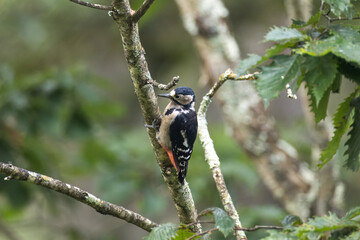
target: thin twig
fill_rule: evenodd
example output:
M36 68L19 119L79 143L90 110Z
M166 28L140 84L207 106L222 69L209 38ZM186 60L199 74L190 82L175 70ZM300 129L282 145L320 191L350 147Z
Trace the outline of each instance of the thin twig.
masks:
M70 0L71 2L84 6L96 9L105 10L109 10L107 11L113 10L113 6L104 5L91 3L90 2L86 2L81 0Z
M271 226L259 225L255 225L257 226L247 228L241 227L243 228L235 228L235 230L246 231L255 231L263 229L281 230L284 228L281 226ZM208 234L212 232L220 230L217 228L212 228L203 232L198 233L186 239L187 240L191 240L196 238L197 237L202 236L206 234ZM205 223L215 223L212 221L208 221Z
M235 228L236 230L249 231L256 231L262 229L268 229L281 230L284 228L281 226L271 226L259 225L255 225L257 226L246 228Z
M206 230L206 231L195 234L192 236L186 239L187 240L191 240L196 238L197 237L202 236L206 234L211 233L211 232L219 230L218 228L212 228L208 230Z
M133 15L132 13L131 20L134 22L138 22L141 18L147 11L150 8L151 4L156 0L145 0L141 6L139 8Z
M360 18L360 17L354 17L350 19L348 18L344 18L338 17L340 18L330 18L331 20L331 22L338 21L346 21L349 20L347 21L355 20L359 20Z
M148 81L148 83L153 85L155 87L161 90L168 90L175 86L179 81L179 76L175 76L168 84L161 84L152 79Z
M96 210L98 212L105 215L110 215L119 218L135 225L149 232L150 232L152 228L158 226L158 224L153 222L139 214L125 208L105 201L79 188L50 177L24 169L6 163L0 162L0 174L5 174L11 177L5 177L4 181L8 181L13 179L18 180L24 181L38 185L55 191L64 194L89 206Z
M236 81L247 80L253 80L257 79L257 74L258 76L259 72L254 72L256 73L242 75L238 76L237 74L233 73L231 69L227 69L224 73L220 75L219 79L209 91L205 96L210 100L221 86L228 80ZM205 112L207 111L207 106L206 109L202 110Z

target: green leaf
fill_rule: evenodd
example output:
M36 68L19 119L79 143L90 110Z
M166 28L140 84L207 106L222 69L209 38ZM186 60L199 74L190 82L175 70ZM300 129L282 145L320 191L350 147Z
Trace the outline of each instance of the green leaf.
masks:
M279 27L274 26L265 36L265 42L269 41L278 42L284 41L287 42L293 40L303 40L308 38L308 36L293 28Z
M144 238L144 240L160 240L158 239L168 240L172 239L175 235L176 231L176 227L175 225L171 223L166 223L168 224L163 224L157 227L153 228L149 235Z
M323 56L329 53L333 53L333 54L346 60L350 62L355 62L360 64L360 49L359 45L360 39L360 33L356 30L349 27L335 27L330 30L332 35L329 37L321 40L317 38L315 40L309 41L303 47L296 50L296 53L301 54L308 54L312 56Z
M265 55L261 57L255 54L249 54L248 58L245 59L241 61L238 67L238 75L245 74L247 70L254 68L263 63L269 59L277 55L286 49L293 46L293 44L291 43L286 43L284 44L276 44L273 46L267 49Z
M360 144L360 106L355 106L354 109L354 120L352 125L351 126L352 129L349 133L350 137L346 143L344 145L348 146L347 150L344 155L348 155L348 159L346 161L346 167L356 172L359 168L359 164ZM360 101L360 98L357 98L352 101L356 100Z
M295 226L301 225L302 223L301 219L300 218L300 217L293 215L287 215L287 217L286 215L282 221L282 225L286 228L284 229L290 229Z
M349 235L345 237L340 239L341 240L359 240L360 238L360 231L355 231L353 232Z
M241 61L238 66L238 70L237 71L239 75L246 74L246 71L251 69L251 68L255 67L262 58L258 55L254 54L249 54L247 58Z
M329 4L331 8L332 14L333 12L336 16L340 16L343 12L347 12L350 7L351 9L352 4L351 4L350 0L325 0L325 2Z
M330 95L330 89L331 91L330 87L325 93L321 100L320 101L318 105L318 109L315 114L315 122L318 123L326 117L327 115L328 104Z
M256 86L259 93L261 97L262 97L266 100L270 100L278 96L281 91L285 88L286 84L290 82L296 78L298 74L300 67L300 55L280 55L275 57L274 58L274 62L270 65L261 67L262 73L258 75L258 79L256 82Z
M345 61L343 58L338 58L338 68L339 72L343 74L346 78L353 81L359 85L360 85L360 65L358 64Z
M327 145L327 146L322 152L319 161L318 167L321 168L328 162L330 161L337 151L339 147L340 141L342 137L350 127L350 113L351 109L350 102L357 94L359 90L356 90L340 104L333 118L333 123L335 130L334 134L331 140Z
M270 230L266 232L270 235L264 238L261 238L261 240L298 240L299 238L293 235L290 235L291 233L284 232L275 230Z
M356 227L359 225L354 221L343 219L339 219L335 214L331 213L328 214L330 215L326 215L321 217L316 217L312 219L309 220L307 224L313 228L313 231L324 232L332 230L336 230L345 228L350 227Z
M294 44L290 43L286 43L284 44L275 44L275 45L271 47L266 50L266 54L263 56L261 60L258 64L264 62L270 58L271 58L277 55L282 52L286 49L292 47L293 47Z
M221 231L226 238L228 234L234 231L235 224L235 220L230 217L225 211L219 208L213 207L214 208L209 208L203 211L206 212L208 211L213 214L215 222L215 227Z
M305 60L303 64L306 72L305 71L304 81L306 81L308 86L311 90L316 99L316 104L318 105L320 101L323 97L325 92L327 91L334 81L336 77L337 71L337 63L335 58L330 54L320 57L312 57L308 56L304 58Z
M175 236L170 240L182 240L187 239L193 236L194 236L195 233L193 232L188 228L183 225L181 225L178 230L177 229ZM194 240L202 238L199 236L192 239L194 239Z
M292 24L291 27L294 28L302 28L311 25L317 25L322 15L321 12L318 12L318 13L310 17L310 19L306 22L304 22L300 20L292 20Z
M331 92L334 93L339 93L340 91L341 84L342 80L342 76L340 72L337 72L335 79L331 87Z
M291 27L292 28L301 28L307 26L307 23L301 20L291 19L292 22Z
M309 97L310 106L310 110L313 114L314 112L315 122L318 123L326 117L327 111L327 105L324 103L328 103L325 101L329 99L328 96L330 96L330 94L326 94L327 98L322 98L324 99L318 104L316 103L316 99L313 93L307 84L306 87L308 89L307 93ZM320 103L321 103L321 106L325 106L325 109L324 107L320 107ZM330 91L326 92L329 93L330 93Z
M360 215L360 207L356 207L352 209L347 212L343 218L343 219L347 220L351 220L356 217Z

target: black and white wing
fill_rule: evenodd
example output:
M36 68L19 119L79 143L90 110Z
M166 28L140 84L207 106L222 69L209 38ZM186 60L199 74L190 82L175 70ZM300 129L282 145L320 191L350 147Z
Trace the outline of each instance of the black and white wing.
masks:
M196 113L195 111L189 111L186 113L177 115L170 126L170 140L172 145L172 149L174 157L175 163L177 165L178 173L178 178L180 183L183 184L187 173L188 162L191 156L193 148L193 145L195 141L197 133L197 126L198 128Z

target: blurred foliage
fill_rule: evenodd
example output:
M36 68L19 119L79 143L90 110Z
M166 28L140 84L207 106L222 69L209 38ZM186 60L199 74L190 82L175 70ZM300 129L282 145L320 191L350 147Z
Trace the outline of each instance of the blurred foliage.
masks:
M103 122L110 117L120 117L124 112L124 108L120 104L116 104L106 101L106 96L104 80L87 74L81 67L74 67L67 71L51 69L37 74L18 77L8 66L2 65L0 69L0 130L0 154L2 162L11 162L20 166L56 177L60 177L70 171L80 172L84 170L80 159L71 155L79 145L87 145L87 139L93 135L94 129L99 122ZM28 184L19 183L19 188L14 187L15 183L0 185L0 190L8 199L9 205L16 209L28 204L31 199ZM1 208L0 211L10 211L6 208ZM74 163L78 163L78 169Z

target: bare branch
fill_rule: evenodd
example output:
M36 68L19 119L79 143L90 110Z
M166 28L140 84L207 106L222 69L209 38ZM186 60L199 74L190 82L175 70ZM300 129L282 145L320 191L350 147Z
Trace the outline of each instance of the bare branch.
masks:
M354 17L350 19L348 18L340 18L342 17L336 18L332 18L328 15L323 14L323 16L324 16L330 21L328 22L340 21L344 21L359 20L360 18L360 17Z
M220 75L219 79L210 90L206 95L207 96L210 98L212 98L218 89L222 86L225 81L230 80L234 81L247 80L253 80L257 79L257 77L256 75L260 73L258 72L256 72L252 74L249 74L237 76L235 73L233 73L231 69L227 69L224 73ZM205 111L207 110L206 108Z
M284 229L283 228L282 226L270 226L260 225L256 225L256 226L248 228L235 228L235 230L248 231L256 231L262 229L280 230ZM212 228L208 230L195 234L192 236L186 239L187 240L191 240L196 238L197 237L202 236L206 234L208 234L214 231L218 231L220 229L216 228ZM208 221L204 223L213 223L215 222ZM245 240L247 238L241 238Z
M134 22L138 22L141 18L147 11L151 5L155 0L145 0L138 10L133 14L132 13L131 20Z
M237 239L246 239L245 233L241 230L242 226L237 212L233 202L226 186L220 167L220 163L219 158L216 152L211 138L208 130L206 118L206 112L211 101L211 99L219 88L228 80L252 80L256 78L255 74L250 74L246 75L238 76L231 71L229 68L225 73L221 75L219 79L205 96L204 96L199 108L197 116L198 116L198 135L205 153L205 159L209 166L212 172L213 176L215 182L223 205L225 210L229 215L229 216L235 220L236 232Z
M168 84L163 84L159 83L152 79L148 81L148 83L154 85L152 86L156 87L161 90L168 90L175 86L176 86L176 85L179 81L179 76L175 76Z
M282 226L271 226L259 225L255 225L257 226L246 228L235 228L235 230L248 231L256 231L262 229L280 230L284 229L283 228ZM218 231L220 229L216 228L212 228L208 230L203 232L198 233L186 239L187 240L191 240L196 238L197 237L202 236L206 234L210 233L214 231ZM212 221L200 221L198 222L205 223L215 223Z
M238 230L249 231L256 231L262 229L270 229L277 230L281 230L284 228L281 226L268 226L260 225L256 225L256 226L248 228L241 228Z
M64 194L89 206L96 210L98 212L105 215L110 215L119 218L137 226L149 232L150 232L152 228L158 226L158 224L153 222L139 214L120 206L104 201L93 195L79 188L50 177L24 169L6 163L0 162L0 174L10 175L3 180L8 181L13 179L24 181L38 185L55 191Z
M84 6L96 9L105 10L109 10L107 11L113 10L113 6L104 5L91 3L90 2L86 2L81 0L70 0L71 2Z

